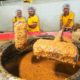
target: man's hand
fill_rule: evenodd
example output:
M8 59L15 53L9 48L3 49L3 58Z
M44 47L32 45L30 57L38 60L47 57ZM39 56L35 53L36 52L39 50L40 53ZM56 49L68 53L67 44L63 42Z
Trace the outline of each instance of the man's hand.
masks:
M71 23L72 19L69 19L67 23L66 22L65 27L69 27L70 23Z
M31 28L35 28L37 25L36 21L35 23L34 23L31 25L28 26Z

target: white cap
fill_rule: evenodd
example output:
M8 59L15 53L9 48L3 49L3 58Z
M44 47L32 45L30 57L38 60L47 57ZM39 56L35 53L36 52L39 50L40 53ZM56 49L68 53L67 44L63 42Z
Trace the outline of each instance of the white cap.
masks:
M70 7L70 5L68 4L66 4L62 7L65 8L69 9Z
M34 7L30 7L29 6L28 11L30 10L35 11L35 8Z

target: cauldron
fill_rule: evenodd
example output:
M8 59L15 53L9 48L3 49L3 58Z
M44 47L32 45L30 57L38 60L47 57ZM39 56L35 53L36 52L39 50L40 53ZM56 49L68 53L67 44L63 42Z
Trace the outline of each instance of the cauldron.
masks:
M18 79L18 78L26 78L24 76L20 75L20 65L21 65L21 63L23 63L22 60L25 58L25 56L28 56L31 55L30 61L31 61L31 64L29 66L34 64L35 65L40 63L42 64L42 61L44 64L45 62L50 62L52 65L55 65L55 69L52 69L54 71L57 78L58 76L62 76L63 78L64 74L66 74L67 76L65 77L67 80L80 80L80 64L78 64L75 66L75 68L72 67L72 65L69 64L64 64L64 63L56 62L54 63L54 61L52 61L50 62L50 60L48 61L46 59L42 59L40 61L38 61L34 58L34 56L33 57L31 52L32 52L32 47L34 43L37 39L39 39L39 38L44 38L44 39L53 39L53 36L39 36L38 38L30 38L30 39L28 39L28 45L25 51L20 52L20 51L16 50L15 46L14 46L14 42L11 41L6 43L6 44L3 45L3 46L1 47L2 50L1 51L2 54L1 54L1 66L6 75L10 75L10 77L13 77ZM78 49L80 50L78 46ZM60 79L57 79L57 80L60 80ZM26 58L28 60L27 57ZM25 64L27 64L27 62ZM52 64L51 62L53 62ZM59 75L57 73L59 73ZM29 78L27 78L28 80ZM33 76L36 77L36 76ZM34 68L32 67L32 68ZM21 68L23 70L23 69ZM25 71L25 69L24 70ZM47 64L46 65L47 65ZM23 65L22 66L23 66ZM28 65L27 65L28 66ZM27 68L27 67L26 67ZM28 73L28 72L27 73ZM28 77L28 76L27 76ZM30 78L31 79L31 78ZM6 79L7 80L7 79ZM15 80L15 79L14 79ZM33 79L32 79L33 80ZM47 79L48 80L48 79ZM53 79L52 79L53 80ZM55 79L54 79L55 80ZM63 80L63 79L62 79Z

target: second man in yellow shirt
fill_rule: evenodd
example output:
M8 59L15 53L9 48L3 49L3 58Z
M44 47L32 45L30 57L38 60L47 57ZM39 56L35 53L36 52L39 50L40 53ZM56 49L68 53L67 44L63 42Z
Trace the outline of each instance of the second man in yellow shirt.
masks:
M29 15L27 23L28 23L27 31L30 32L39 32L40 30L39 18L38 17L35 13L35 9L32 7L31 6L28 10Z

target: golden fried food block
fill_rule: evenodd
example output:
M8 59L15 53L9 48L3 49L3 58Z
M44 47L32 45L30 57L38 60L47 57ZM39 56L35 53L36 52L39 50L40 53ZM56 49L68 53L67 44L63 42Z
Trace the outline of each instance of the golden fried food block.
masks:
M34 55L39 56L51 58L62 62L70 63L74 64L74 59L75 57L78 53L77 47L71 42L65 42L60 40L61 34L60 36L61 33L58 34L60 35L56 36L54 40L50 40L40 39L35 42L33 46L33 49Z
M15 39L15 45L16 49L24 49L25 48L27 44L27 40L26 27L27 27L26 23L17 23L17 25L16 23L14 27Z

